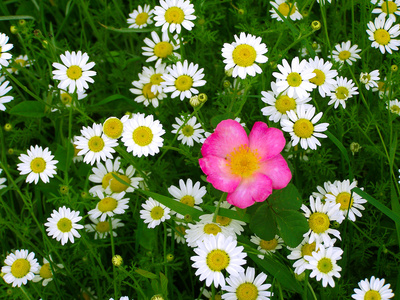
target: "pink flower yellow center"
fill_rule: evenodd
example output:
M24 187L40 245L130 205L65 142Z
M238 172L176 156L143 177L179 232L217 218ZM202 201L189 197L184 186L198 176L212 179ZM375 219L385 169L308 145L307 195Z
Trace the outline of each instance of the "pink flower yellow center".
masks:
M229 167L230 166L232 174L237 175L243 177L248 177L252 175L256 171L259 169L260 159L262 158L258 154L257 149L253 150L249 149L247 145L243 145L237 148L235 148L227 157Z
M183 10L181 8L174 6L176 7L170 7L165 13L165 18L166 22L172 24L170 23L180 24L184 21L184 17L185 17Z
M364 300L380 300L382 299L380 293L378 291L374 290L370 290L366 292L364 296Z
M277 110L278 111L283 114L286 114L287 111L294 110L296 107L296 102L294 98L290 98L289 96L285 95L281 95L276 99L275 106Z
M42 277L44 279L48 279L53 277L52 274L51 270L50 265L51 264L47 263L43 265L40 269L39 273L40 277Z
M349 193L347 192L340 192L336 197L336 203L340 203L340 209L342 210L346 210L352 207L353 203L353 199Z
M318 262L317 266L318 270L322 273L328 274L329 272L333 270L333 266L332 261L330 258L325 257L321 259Z
M79 66L75 65L73 65L68 68L66 73L68 78L72 80L76 80L80 78L81 78L82 74L82 70Z
M163 42L160 42L155 45L153 50L155 55L156 56L160 58L165 58L170 55L171 55L173 51L173 47L171 43L165 41L161 41Z
M320 86L324 84L326 78L325 73L318 69L316 69L312 72L316 74L315 77L311 78L309 81L312 83L317 84L315 85Z
M26 259L21 258L16 260L15 260L11 266L11 274L16 278L22 278L28 274L30 270L31 266L28 260Z
M42 173L46 168L46 161L41 157L37 157L33 159L30 164L30 169L31 167L32 172L37 173Z
M294 14L296 9L295 8L293 4L283 3L282 3L278 6L278 10L282 15L287 17L289 14L290 12L290 15Z
M216 249L208 253L207 257L206 258L206 263L207 265L212 271L216 272L220 272L228 267L230 262L230 257L224 250Z
M316 212L312 214L311 215L308 221L310 229L314 232L318 234L323 233L328 229L329 229L330 223L329 217L324 213Z
M147 14L149 13L143 12L137 15L135 19L135 23L139 26L140 26L146 23L147 22L149 15Z
M245 44L241 44L237 46L236 46L232 53L232 56L234 63L240 67L247 67L253 65L255 60L256 60L257 55L256 50L252 46Z
M384 29L377 29L374 33L374 38L377 43L381 45L385 45L389 44L390 40L391 40L390 35L388 31Z
M106 197L102 199L101 199L98 204L98 210L103 213L108 212L110 212L117 208L118 204L118 201L115 199L111 197Z
M261 240L259 245L260 245L261 248L268 251L276 249L276 248L278 244L278 240L274 238L274 239L266 241L267 240Z
M236 296L238 300L256 300L258 297L258 288L252 283L248 282L244 282L237 287L236 292Z
M383 12L387 14L392 14L397 11L397 5L392 1L384 1L381 7Z

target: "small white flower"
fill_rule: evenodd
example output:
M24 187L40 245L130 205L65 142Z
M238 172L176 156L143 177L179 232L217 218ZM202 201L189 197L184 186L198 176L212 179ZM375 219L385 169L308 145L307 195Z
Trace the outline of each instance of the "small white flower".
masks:
M168 32L173 33L175 30L179 35L180 31L183 26L186 30L191 31L195 24L191 21L196 19L196 16L192 14L195 12L193 4L191 4L189 0L160 0L160 6L156 6L154 9L154 20L156 21L155 26L158 27L162 26L162 32Z
M106 220L107 216L112 217L116 214L121 214L125 213L125 210L129 208L128 203L130 198L122 198L125 196L125 192L111 194L109 195L105 195L99 192L97 196L101 199L96 205L95 209L93 209L88 212L89 216L95 219L99 218L101 222Z
M136 95L139 95L133 100L138 103L142 103L147 107L150 103L154 108L158 107L160 99L161 100L162 100L168 96L163 92L158 92L157 89L154 93L152 90L153 85L149 81L148 83L144 83L141 81L133 81L132 84L135 87L130 89L130 92ZM164 72L163 77L165 74Z
M161 38L161 39L154 30L151 34L152 39L146 38L145 37L144 42L148 47L142 47L143 52L142 54L149 57L146 62L156 61L155 67L157 68L167 57L171 55L175 56L180 60L180 54L174 51L180 48L178 35L173 35L171 41L168 35L168 32L163 32Z
M0 190L6 187L8 186L4 184L6 182L6 178L0 178ZM1 174L3 170L1 168L0 170L0 174Z
M146 4L144 4L143 8L139 5L137 9L138 10L133 10L133 12L129 14L129 18L127 19L127 23L130 24L129 27L130 28L140 29L146 27L148 25L153 23L153 20L151 18L153 14L153 9L150 9L150 5Z
M19 74L19 70L22 68L28 67L32 65L29 62L28 56L26 55L20 55L14 59L12 64L11 65L12 67L7 69L7 71L11 73L15 73L17 75Z
M340 104L344 108L346 108L346 101L350 98L351 98L355 95L359 94L358 90L354 83L351 79L349 79L339 76L336 80L333 85L333 90L330 94L331 99L328 103L328 105L334 104L334 108L336 109L339 105Z
M92 217L88 217L92 222L92 224L86 224L84 229L88 232L95 232L94 239L103 239L107 237L111 230L110 224L110 220L101 221ZM112 226L113 237L117 237L117 232L114 230L125 225L119 220L121 219L112 218L111 226Z
M163 87L161 84L164 80L162 76L167 73L166 68L166 64L161 63L158 66L154 68L150 66L151 67L143 67L142 71L143 72L138 75L139 77L139 81L144 84L146 84L150 83L151 85L151 89L150 89L152 93L162 93L163 91Z
M186 144L191 147L194 146L194 141L198 143L201 141L199 140L203 138L202 134L205 130L201 128L201 124L199 123L195 124L197 120L195 116L192 117L188 120L184 120L187 118L183 115L179 118L175 117L175 122L176 120L177 124L172 124L173 129L174 128L171 132L175 134L179 134L177 138L177 140L182 140L182 144L186 146ZM185 121L185 125L183 125L184 123Z
M314 59L310 58L308 62L308 66L312 69L316 76L310 79L310 82L316 85L321 96L324 97L329 94L334 89L333 86L335 82L335 78L338 74L337 70L332 69L332 62L324 62L323 59L316 56Z
M5 108L4 103L8 103L14 99L14 97L12 96L5 96L12 88L11 84L10 86L7 85L11 82L7 81L6 81L2 83L0 87L0 111L4 111L6 110L6 106Z
M7 67L9 64L8 59L9 61L12 57L12 54L8 53L5 52L7 52L13 48L13 44L8 44L9 37L5 34L4 33L0 33L0 70L2 66Z
M348 42L343 42L340 44L335 45L335 50L332 51L332 56L328 56L332 59L333 59L341 64L345 63L346 62L350 65L358 59L361 59L360 55L357 53L361 52L361 49L358 49L358 45L351 45L351 41L346 41Z
M368 29L366 31L369 35L368 39L372 42L371 46L375 48L379 48L379 49L383 55L386 52L392 54L392 50L394 51L398 51L400 44L400 40L394 38L400 35L400 25L398 24L393 25L394 20L389 18L387 21L384 17L379 17L374 20L374 22L370 21L367 25Z
M369 73L367 72L362 72L360 75L360 82L362 82L365 86L365 87L368 91L371 87L372 89L377 88L378 88L378 82L380 79L380 77L379 70L374 70Z
M35 277L34 272L37 272L40 266L35 257L35 253L31 252L29 254L28 250L17 250L13 253L9 254L4 261L5 266L1 267L1 272L4 273L3 278L6 283L11 284L12 282L12 287L21 287L22 284L26 285L28 281L32 280Z
M270 240L264 240L259 237L256 235L252 235L250 239L250 241L258 246L257 250L264 254L271 254L277 252L275 251L281 249L284 242L282 238L277 235L272 239ZM258 256L260 259L264 259L264 255L260 254Z
M389 283L385 285L385 279L375 278L375 276L372 276L369 281L368 278L366 278L358 283L359 289L357 288L354 289L355 295L354 293L351 297L356 300L374 299L387 300L395 296L391 288Z
M283 21L283 20L278 14L276 11L277 10L286 18L289 16L292 21L293 19L293 21L302 19L303 17L299 11L298 7L296 2L290 2L286 0L274 0L276 1L271 1L270 3L273 7L275 7L270 10L271 16L274 20L275 17L278 21Z
M390 110L390 112L395 114L400 115L400 101L397 99L393 100L390 100L389 103L386 104L386 108Z
M35 273L35 277L31 280L34 282L38 282L42 280L42 286L47 286L48 283L53 280L53 273L52 268L56 270L58 269L62 269L65 267L61 264L56 264L52 262L50 267L50 262L45 258L43 258L43 264Z
M148 228L154 228L159 225L166 220L171 218L170 212L172 211L169 208L155 200L150 197L146 202L142 204L142 206L143 210L140 210L140 218L144 220L144 223L148 224Z
M378 7L374 8L372 11L373 14L379 14L378 18L379 17L385 19L388 15L388 19L393 21L394 23L396 20L396 15L399 16L400 14L400 0L388 0L390 1L384 0L379 0ZM378 0L374 0L375 4Z
M121 136L123 132L124 123L129 119L129 115L125 115L120 119L118 118L113 116L106 119L103 123L102 128L103 132L108 138L113 139L119 139Z

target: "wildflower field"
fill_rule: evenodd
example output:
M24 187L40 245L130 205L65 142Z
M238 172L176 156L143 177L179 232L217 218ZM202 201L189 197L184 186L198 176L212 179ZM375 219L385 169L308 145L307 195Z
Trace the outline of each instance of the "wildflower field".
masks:
M400 180L399 176L400 54L400 0L232 0L96 0L6 0L0 2L0 256L1 266L0 299L126 299L179 300L207 299L250 300L283 299L396 299L400 293Z

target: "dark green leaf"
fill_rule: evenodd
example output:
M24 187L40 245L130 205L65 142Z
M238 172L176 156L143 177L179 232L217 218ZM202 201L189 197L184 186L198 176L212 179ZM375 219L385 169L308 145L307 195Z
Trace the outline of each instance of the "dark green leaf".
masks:
M298 210L301 206L302 202L300 196L300 194L297 189L293 184L288 184L285 188L278 190L274 191L272 195L269 196L268 201L272 206L272 207L277 208L283 210Z
M272 240L277 232L277 228L276 224L275 215L271 209L266 203L257 209L256 212L252 217L250 221L250 229L262 239L267 241Z
M303 214L297 211L289 210L282 210L277 212L276 220L280 229L279 231L279 235L285 242L289 247L295 247L299 245L303 239L303 234L309 230L309 226L307 220Z
M45 112L44 111L45 107L42 103L35 101L25 101L18 104L12 108L9 112L10 114L17 115L25 117L41 117L45 116Z

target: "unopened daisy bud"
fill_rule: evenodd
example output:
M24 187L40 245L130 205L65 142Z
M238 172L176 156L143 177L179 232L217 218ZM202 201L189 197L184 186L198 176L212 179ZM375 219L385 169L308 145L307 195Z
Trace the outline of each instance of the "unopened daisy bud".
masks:
M18 28L14 25L13 24L10 28L10 30L12 34L16 34L18 32Z
M331 227L335 229L339 228L340 227L340 223L336 221L334 221L331 223Z
M170 253L166 255L166 259L168 262L172 262L174 259L174 255L171 253Z
M361 145L355 142L352 142L350 145L350 149L353 155L355 154L353 153L359 152L359 150L363 147L359 146Z
M59 190L61 194L65 195L68 194L69 188L69 187L65 185L61 185L63 186L60 186Z
M190 214L186 214L184 217L184 220L187 222L191 222L192 220L192 218Z
M223 87L225 88L229 88L231 85L230 81L226 80L223 82Z
M205 93L201 93L200 95L199 93L198 99L201 103L205 103L208 99L207 95Z
M88 261L88 257L87 256L83 256L82 259L82 261L86 263Z
M150 299L153 300L164 300L164 297L162 295L158 294L156 295L155 295Z
M300 14L305 18L309 16L309 12L306 10L305 10Z
M315 31L320 29L321 28L321 24L318 20L314 20L311 24L311 28Z
M7 289L6 293L7 293L8 296L11 296L13 293L13 289ZM2 274L3 274L3 273L2 272Z
M318 49L318 43L314 41L311 45L311 46L314 50Z
M244 15L245 13L244 9L238 9L238 14L240 15Z
M195 95L191 97L189 101L189 102L192 107L196 107L200 105L201 103L198 98L198 95Z
M9 148L7 151L7 152L9 155L13 155L14 153L14 149L13 148Z
M295 273L294 276L295 274L295 279L300 282L304 281L305 279L305 272L303 272L299 274Z
M21 26L25 26L26 25L26 21L22 19L18 21L18 24Z
M84 192L81 192L81 196L84 200L85 199L89 197L89 195L86 191L82 191Z
M229 77L232 77L233 69L234 68L229 68L231 69L225 70L225 75Z
M7 131L11 131L12 129L12 125L10 123L6 123L4 126L4 130Z
M393 72L397 72L398 70L398 66L396 65L392 65L391 68L392 73Z
M113 265L118 267L122 265L123 261L123 258L119 255L114 255L112 258L112 263Z
M382 251L385 255L386 254L388 253L388 249L384 246L386 245L382 245Z

